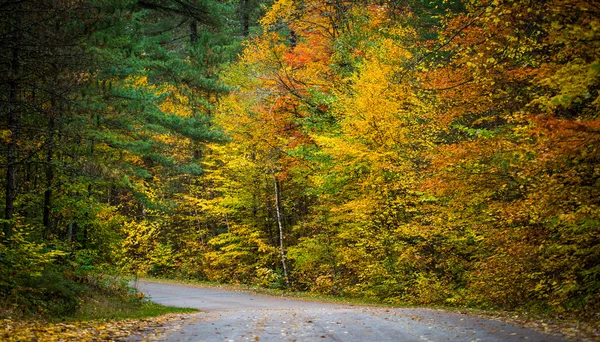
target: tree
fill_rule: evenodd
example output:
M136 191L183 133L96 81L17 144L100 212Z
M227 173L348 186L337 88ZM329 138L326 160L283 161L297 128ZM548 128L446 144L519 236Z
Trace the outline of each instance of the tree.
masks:
M276 1L261 21L266 30L247 47L240 62L222 76L235 89L223 102L217 115L231 139L231 157L252 162L253 173L263 175L244 182L239 169L229 175L244 183L236 193L239 198L265 199L270 165L274 165L279 185L288 189L283 201L284 211L301 206L302 198L307 198L305 210L291 218L286 243L292 286L307 290L372 296L383 300L529 308L535 306L560 310L585 310L598 304L592 299L599 283L593 265L598 256L592 246L596 246L597 200L591 187L597 176L592 166L597 160L597 124L598 70L595 50L597 10L594 4L572 1L531 2L527 1L408 2L290 1ZM245 220L248 231L274 232L262 227L260 220ZM275 226L277 214L275 209L266 215ZM240 220L233 211L230 222Z

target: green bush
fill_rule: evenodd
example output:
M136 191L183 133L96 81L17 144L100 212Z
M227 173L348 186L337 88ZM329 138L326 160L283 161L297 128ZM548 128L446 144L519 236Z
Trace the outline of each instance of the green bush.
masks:
M11 296L20 309L28 313L38 313L46 316L63 316L72 314L77 310L79 302L79 298L85 288L74 279L68 275L69 271L67 267L56 265L49 265L45 269L40 277L29 277L12 290Z
M0 316L39 316L57 318L72 315L78 310L83 297L91 293L99 294L132 301L136 298L130 291L125 280L115 277L94 274L98 271L94 266L95 257L93 251L83 250L66 252L71 246L57 246L38 243L24 229L16 231L10 240L6 240L0 243Z

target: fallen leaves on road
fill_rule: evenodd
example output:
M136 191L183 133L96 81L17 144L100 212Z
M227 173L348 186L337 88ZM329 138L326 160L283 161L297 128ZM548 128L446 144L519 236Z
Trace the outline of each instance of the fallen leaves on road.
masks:
M133 319L114 321L98 321L55 323L51 323L40 321L15 321L8 319L4 319L0 320L0 340L9 342L24 341L83 341L117 341L130 340L133 336L137 337L136 340L142 341L162 332L167 324L184 319L185 314L169 314L158 317L141 319Z
M516 326L528 328L543 333L563 337L570 341L589 342L600 341L600 320L592 321L570 320L563 319L561 320L543 319L531 317L524 313L518 314L502 311L495 311L491 312L480 312L476 313L477 316L500 321Z

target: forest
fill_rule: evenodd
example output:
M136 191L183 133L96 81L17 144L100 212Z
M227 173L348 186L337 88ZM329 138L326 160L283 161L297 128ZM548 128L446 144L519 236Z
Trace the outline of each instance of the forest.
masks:
M593 0L5 0L0 2L0 185L2 213L0 251L0 315L15 311L59 315L75 311L86 290L119 275L189 279L372 300L392 304L546 312L598 319L600 303L600 2Z

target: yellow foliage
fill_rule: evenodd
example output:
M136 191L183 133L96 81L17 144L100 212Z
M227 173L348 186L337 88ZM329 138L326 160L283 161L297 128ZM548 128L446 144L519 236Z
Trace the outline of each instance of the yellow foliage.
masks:
M125 80L125 82L130 84L138 88L147 87L149 86L149 82L147 76L143 75L129 75Z
M595 85L600 81L600 61L598 60L591 63L585 63L581 60L577 60L570 63L558 67L549 65L545 68L557 68L549 77L541 78L538 83L551 89L553 93L550 95L543 95L538 97L531 102L531 105L538 105L544 109L547 113L552 113L558 108L568 108L576 103L591 99L592 96L597 96L592 100L597 110L600 108L600 96L594 95L591 89Z
M176 99L169 97L158 105L159 109L163 112L177 115L183 117L191 117L193 113L191 108L185 103L181 103Z
M266 29L271 26L275 24L280 20L287 22L292 16L296 10L295 1L293 0L276 0L271 6L267 12L259 22Z

